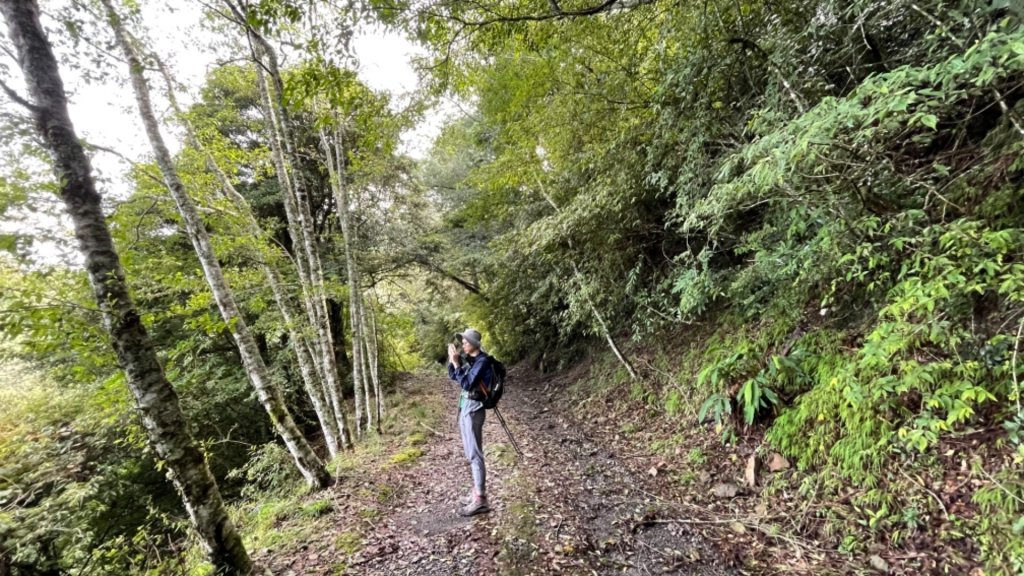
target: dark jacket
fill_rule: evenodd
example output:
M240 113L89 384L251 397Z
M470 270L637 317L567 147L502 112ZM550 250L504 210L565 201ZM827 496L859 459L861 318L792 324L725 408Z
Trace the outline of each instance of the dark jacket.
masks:
M480 352L476 357L466 356L458 369L448 363L449 378L459 384L462 389L471 393L471 397L481 393L480 388L481 383L489 391L492 384L493 373L490 358L485 352Z

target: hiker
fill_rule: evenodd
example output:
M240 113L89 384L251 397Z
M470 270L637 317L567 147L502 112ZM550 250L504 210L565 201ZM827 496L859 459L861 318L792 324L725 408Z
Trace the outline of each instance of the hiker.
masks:
M487 390L491 388L492 372L490 368L490 358L482 348L480 331L469 329L455 335L461 343L462 356L454 344L450 344L448 349L449 359L448 372L451 379L460 385L462 391L460 395L458 421L464 447L465 456L470 463L474 485L465 507L460 510L460 515L468 517L490 511L486 495L486 474L483 450L482 431L485 419L485 411L483 403L485 392L481 385Z

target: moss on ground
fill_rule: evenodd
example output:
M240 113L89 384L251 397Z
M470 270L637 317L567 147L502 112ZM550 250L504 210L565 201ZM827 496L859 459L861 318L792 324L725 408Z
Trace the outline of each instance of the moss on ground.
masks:
M414 447L406 448L391 456L390 461L392 464L403 465L408 465L413 463L423 456L424 452L420 448Z
M352 530L348 530L338 534L334 539L334 543L337 550L342 553L350 556L355 554L363 548L364 540L362 536L358 531Z
M406 439L406 443L410 446L419 446L425 444L427 439L427 435L424 432L418 431L410 433Z
M318 518L327 514L333 510L333 505L328 499L321 499L301 506L298 511L298 515L303 518L312 519Z
M510 488L507 494L507 512L502 516L501 529L502 538L497 558L500 574L511 576L524 576L533 572L539 547L538 519L536 515L536 508L531 498L534 490L518 472L514 472L507 482Z

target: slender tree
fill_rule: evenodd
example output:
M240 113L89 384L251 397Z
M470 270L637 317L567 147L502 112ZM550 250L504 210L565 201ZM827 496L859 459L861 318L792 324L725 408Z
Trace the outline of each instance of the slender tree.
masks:
M385 406L379 371L379 344L376 320L376 315L373 304L368 308L369 312L368 319L369 328L368 347L370 358L370 367L376 401L375 410L378 423L378 432L380 429L380 422L385 413Z
M5 92L30 111L41 139L52 156L61 196L73 224L78 244L95 298L102 312L104 323L153 449L166 466L168 476L180 494L191 521L210 560L220 574L243 575L253 573L254 567L226 510L217 485L202 454L189 434L176 392L166 378L151 341L132 300L122 267L101 209L101 199L92 176L92 168L68 115L67 99L57 63L39 19L39 8L35 0L0 0L0 7L32 100L25 100L3 85Z
M288 409L280 388L272 381L255 339L239 309L214 252L208 232L182 182L164 141L151 103L150 90L143 73L144 68L121 18L111 0L101 0L116 41L128 64L128 70L140 115L165 183L175 201L218 307L235 341L250 381L253 385L277 432L281 436L300 471L310 486L320 488L329 485L330 476L323 464L296 425Z
M343 238L347 277L349 290L349 310L353 356L352 369L352 376L356 407L357 435L364 429L368 430L373 427L374 412L371 408L371 395L368 383L370 369L370 359L365 340L365 326L358 268L354 252L354 243L350 209L350 198L344 180L343 131L337 118L333 118L333 125L330 136L326 128L321 130L320 136Z
M371 311L368 319L355 245L357 235L352 219L352 202L345 179L344 127L335 113L331 119L332 130L321 129L320 136L343 238L350 302L350 317L352 328L353 366L353 380L356 398L357 416L361 409L365 415L365 430L375 429L380 433L383 404L379 378L375 321Z
M327 393L309 345L309 339L303 328L304 324L295 316L290 297L277 270L271 262L272 255L268 255L269 247L261 244L254 248L258 263L272 291L276 303L288 330L291 345L296 357L304 387L312 404L323 434L330 457L336 456L339 448L339 428L337 420L327 398ZM156 59L160 71L165 81L168 99L175 114L185 131L186 139L190 146L202 155L207 169L216 176L223 196L233 204L242 217L248 233L256 239L263 239L265 235L248 202L237 190L226 172L222 169L214 156L199 139L193 126L180 108L175 93L175 84L166 66L160 60Z
M293 165L286 155L278 118L280 114L280 100L275 97L275 91L265 73L262 58L267 47L262 44L254 44L263 48L254 48L258 86L265 115L273 162L280 186L289 232L293 241L296 263L302 287L303 304L310 322L316 329L317 336L315 350L319 355L319 365L325 388L338 424L340 437L343 447L351 447L352 441L348 430L329 319L325 301L317 297L312 285L308 252L304 250L306 230L299 224L297 201L293 191ZM272 52L267 59L273 59ZM276 64L270 68L276 70Z
M289 230L295 246L295 258L298 263L308 316L316 328L324 380L347 447L351 443L347 428L340 382L326 301L321 261L304 181L296 169L300 164L294 139L295 130L284 100L283 83L276 53L270 43L251 26L241 9L230 2L226 2L235 17L235 22L243 27L251 45L267 122L275 169L281 183Z
M372 385L373 380L372 375L373 369L371 365L372 355L367 337L368 333L365 302L363 297L361 284L357 278L356 286L360 334L360 341L364 363L363 376L363 385L367 416L366 421L367 429L375 428L380 433L379 415L376 409L377 403L374 394L375 389Z
M299 165L296 145L293 139L294 130L284 100L283 83L275 49L251 24L246 5L229 0L221 0L229 13L217 12L242 29L251 48L251 55L256 67L258 86L264 111L274 167L279 181L290 235L303 294L303 305L311 324L315 327L317 335L318 368L340 428L341 439L345 447L351 446L351 439L347 426L324 287L322 269L304 183L297 169Z

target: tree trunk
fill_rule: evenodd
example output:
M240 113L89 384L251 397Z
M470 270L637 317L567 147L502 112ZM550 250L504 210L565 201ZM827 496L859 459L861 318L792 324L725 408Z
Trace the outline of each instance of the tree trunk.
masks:
M344 311L343 304L337 300L333 299L328 299L328 307L331 333L335 349L335 358L340 373L349 373L351 369L351 364L348 355L346 341L344 321Z
M288 330L290 340L299 367L305 390L311 401L327 446L330 457L336 457L339 447L339 433L337 420L327 401L326 392L308 345L308 338L293 313L291 300L277 271L270 263L266 254L267 246L259 244L256 248L256 257L273 294L276 303ZM221 186L222 195L234 204L243 217L248 232L256 240L265 236L248 202L236 189L228 176L199 140L192 125L185 117L177 102L171 77L162 61L157 62L167 86L167 95L173 110L183 125L188 143L199 152L203 154L207 168L216 176Z
M273 160L281 187L289 230L292 238L304 296L303 301L311 323L316 329L318 336L316 350L319 356L323 380L336 418L343 447L349 448L352 444L346 421L342 394L322 287L322 276L318 288L311 257L316 256L316 269L320 269L317 251L309 252L310 240L305 236L312 231L301 225L300 209L293 191L299 178L291 173L295 165L285 152L286 135L279 120L283 113L283 103L264 73L262 61L264 55L271 64L268 69L278 74L275 54L262 38L252 30L247 31L252 41L257 62L256 69L267 120Z
M379 413L376 408L378 401L374 393L375 388L372 384L373 378L372 355L368 335L365 303L360 286L358 298L359 306L359 316L362 345L364 353L363 357L365 365L363 374L367 416L367 429L375 428L379 434L380 428Z
M311 352L306 342L296 338L304 338L295 327L295 319L287 316L284 321L289 325L289 333L302 375L305 389L313 404L314 410L324 436L330 458L334 458L338 454L340 433L337 420L333 410L325 393L322 381L316 371ZM275 290L275 298L279 303L279 307L284 311L285 307L280 304L279 285Z
M123 370L151 444L159 458L165 463L168 476L181 496L191 521L208 556L218 573L247 576L255 570L234 525L229 518L216 483L202 454L188 432L175 390L168 381L145 328L131 298L121 265L101 209L101 201L91 174L92 169L68 115L66 96L57 63L39 20L39 7L33 0L0 0L0 11L3 15L33 102L30 106L40 138L52 155L61 197L71 218L89 280L120 366Z
M303 250L304 240L300 237L304 234L297 224L297 210L290 180L291 176L289 172L280 141L275 113L269 87L261 64L257 63L256 68L258 83L265 114L272 157L286 214L289 235L292 241L292 249L303 295L302 302L310 324L315 327L318 322L317 312L309 292L310 284L307 261ZM317 362L321 377L326 380L322 364L322 357L318 356Z
M385 405L379 372L379 345L376 321L376 314L372 305L369 308L370 315L368 320L370 328L369 339L368 339L370 354L371 377L373 382L377 402L375 407L378 424L378 431L380 431L380 422L385 413Z
M349 312L351 327L352 355L352 374L355 403L356 425L356 434L362 437L363 424L364 388L363 369L363 350L361 334L359 327L359 316L357 298L355 294L355 290L350 281L349 290Z
M358 269L354 255L353 238L350 215L348 190L343 181L344 166L340 130L336 126L333 139L328 136L326 130L321 130L320 134L339 220L342 231L349 291L349 303L352 349L352 373L356 410L357 434L361 434L363 427L363 414L365 406L366 430L372 429L373 416L368 381L364 326Z
M128 64L129 73L140 115L165 183L176 203L220 312L234 338L250 381L253 385L277 432L281 436L301 473L311 487L322 488L329 484L330 476L323 464L294 422L279 387L274 384L262 358L255 339L239 309L214 252L208 232L178 175L162 136L151 103L149 87L143 75L143 68L120 18L114 8L111 0L101 0L107 12L108 20L120 48Z

